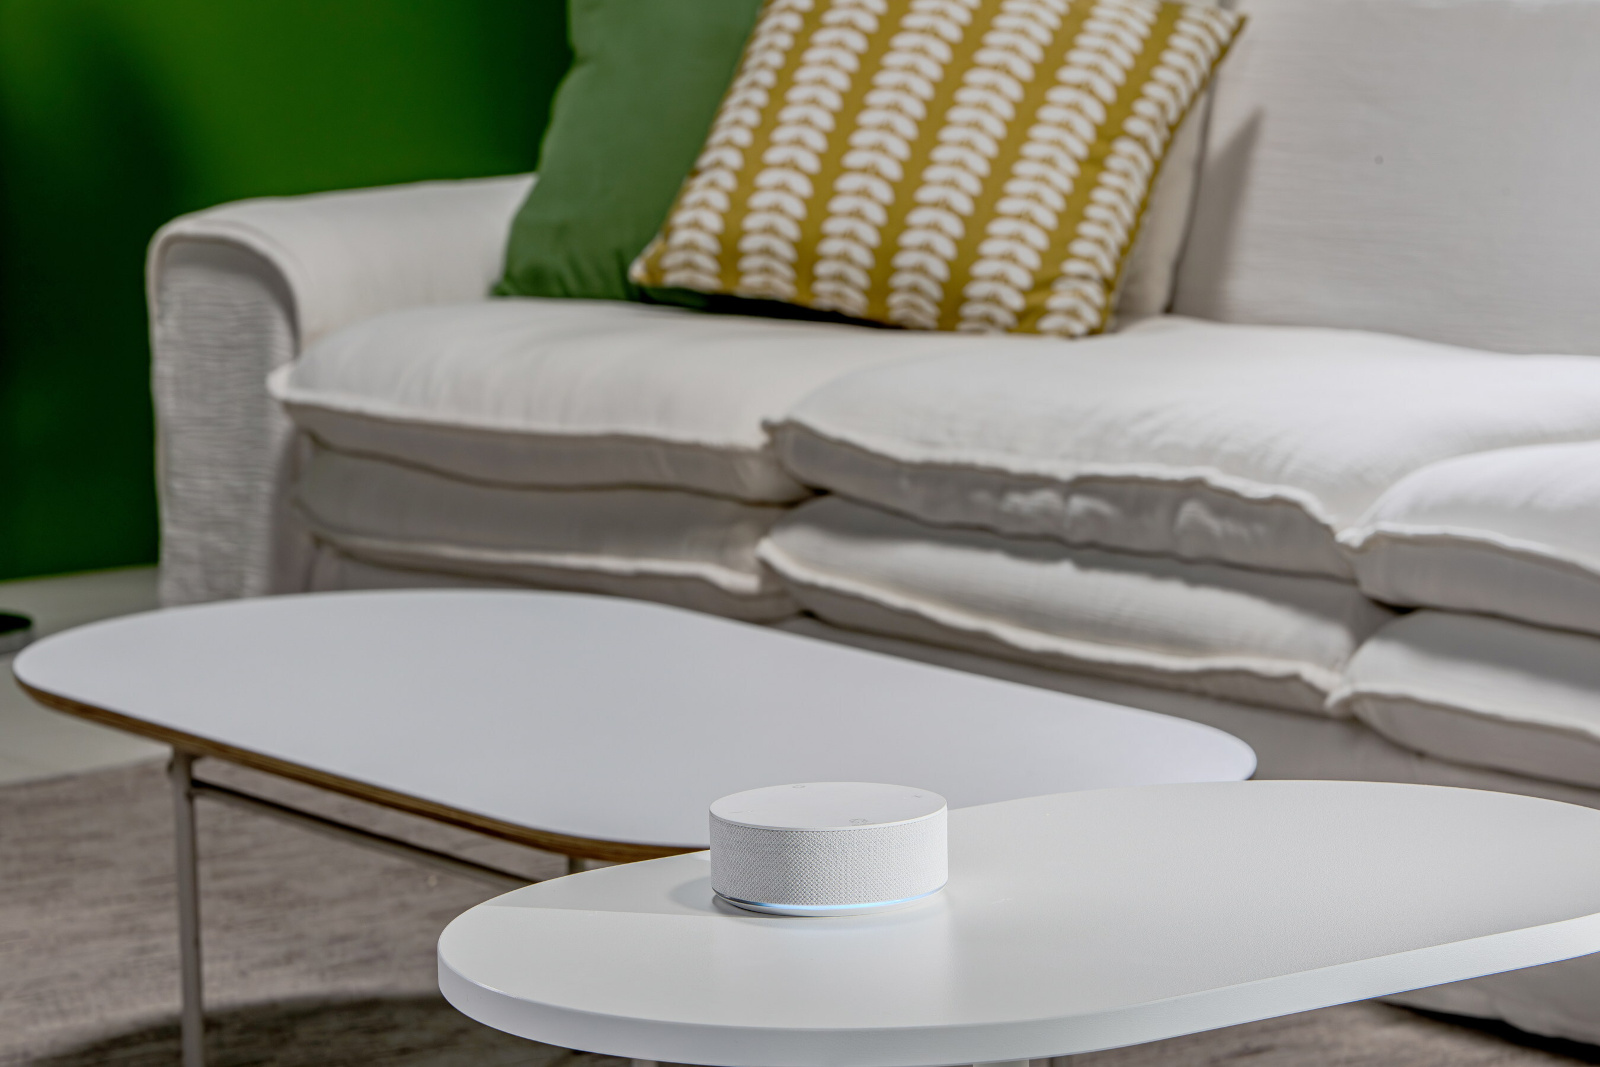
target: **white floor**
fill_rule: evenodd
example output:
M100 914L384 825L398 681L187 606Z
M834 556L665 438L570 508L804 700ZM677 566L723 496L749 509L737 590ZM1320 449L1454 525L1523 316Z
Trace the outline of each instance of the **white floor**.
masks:
M11 677L9 655L0 658L0 784L8 784L164 757L168 750L163 746L43 708L22 693ZM0 583L0 611L18 612L33 617L37 637L103 618L156 608L156 568L142 567Z

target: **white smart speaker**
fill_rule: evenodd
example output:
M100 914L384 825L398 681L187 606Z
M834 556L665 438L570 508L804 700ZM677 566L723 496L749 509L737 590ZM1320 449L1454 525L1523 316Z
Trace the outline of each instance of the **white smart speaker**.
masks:
M725 796L710 807L710 863L712 888L719 897L742 909L780 915L817 916L856 914L909 904L939 891L947 880L947 806L943 797L929 790L875 783L817 782L760 788Z

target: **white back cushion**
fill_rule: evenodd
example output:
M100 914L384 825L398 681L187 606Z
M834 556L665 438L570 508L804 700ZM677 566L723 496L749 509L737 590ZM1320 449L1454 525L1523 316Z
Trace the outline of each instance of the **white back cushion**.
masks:
M1600 139L1595 135L1600 89L1600 3L1595 0L1242 0L1250 21L1219 77L1194 223L1179 275L1175 311L1230 322L1336 326L1378 330L1504 351L1600 354L1600 302L1595 296L1600 247Z

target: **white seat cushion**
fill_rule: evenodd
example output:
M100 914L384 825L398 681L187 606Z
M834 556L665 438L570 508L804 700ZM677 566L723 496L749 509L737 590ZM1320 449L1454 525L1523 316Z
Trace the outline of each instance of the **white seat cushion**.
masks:
M1397 619L1368 640L1348 665L1346 681L1333 698L1332 707L1353 714L1398 744L1444 759L1600 788L1600 638L1475 615L1421 610Z
M778 582L756 559L756 545L785 509L666 489L540 490L473 483L382 461L318 450L297 483L294 498L317 538L347 557L380 565L561 588L629 595L747 619L780 619L798 610Z
M1600 633L1600 441L1494 450L1434 463L1411 474L1386 491L1360 523L1340 536L1354 551L1359 584L1369 595L1393 604L1454 609L1506 616L1538 624Z
M1046 540L1011 539L980 531L943 529L828 496L792 511L777 525L760 550L761 558L780 574L800 603L832 624L1058 667L1296 710L1319 712L1355 647L1393 614L1368 600L1350 583L1154 557L1071 548Z
M660 486L696 490L752 501L793 501L806 492L777 466L763 422L780 416L801 396L841 373L905 355L937 350L959 339L852 327L718 315L610 301L498 299L470 304L421 308L376 317L331 335L273 374L269 387L301 428L338 450L386 457L478 480L545 487Z
M1222 325L1169 317L1149 320L1123 333L1066 344L1025 338L984 339L972 350L869 368L826 384L795 407L778 431L784 464L802 481L931 522L1258 567L1349 577L1350 561L1335 539L1393 483L1424 464L1464 453L1527 443L1600 438L1600 360L1584 357L1514 357L1355 331Z
M1249 24L1217 78L1198 199L1177 285L1175 311L1223 321L1362 328L1505 351L1600 354L1600 301L1595 298L1594 265L1600 242L1600 139L1592 135L1600 92L1600 5L1591 0L1239 0Z

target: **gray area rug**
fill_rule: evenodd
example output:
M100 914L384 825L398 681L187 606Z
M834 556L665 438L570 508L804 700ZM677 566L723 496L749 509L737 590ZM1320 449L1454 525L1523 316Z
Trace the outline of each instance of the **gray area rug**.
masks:
M202 889L211 1062L219 1067L511 1067L622 1067L623 1061L577 1054L512 1038L471 1022L447 1007L434 990L433 942L443 924L490 893L480 886L233 809L207 805L201 808ZM0 788L0 1065L40 1067L170 1067L177 1062L177 978L169 800L161 768L148 765ZM1600 1060L1595 1048L1539 1039L1501 1028L1469 1026L1367 1002L1126 1049L1056 1060L1053 1067L1179 1067L1247 1063L1252 1067L1316 1064L1398 1067L1542 1067ZM560 871L560 860L202 762L204 775L288 795L343 817L536 876Z

